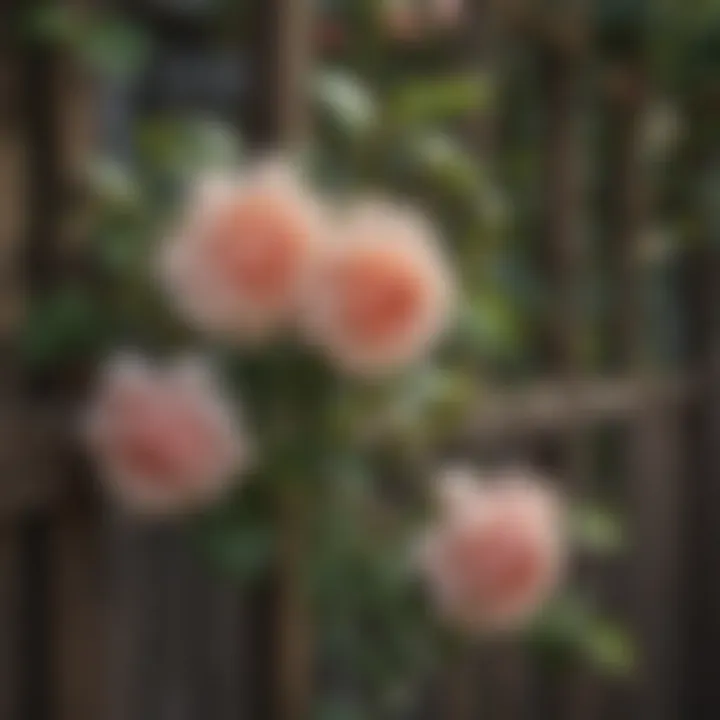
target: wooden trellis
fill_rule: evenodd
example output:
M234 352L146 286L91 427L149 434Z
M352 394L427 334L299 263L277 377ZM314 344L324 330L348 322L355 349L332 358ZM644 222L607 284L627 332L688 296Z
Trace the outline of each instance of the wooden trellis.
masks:
M68 440L66 407L72 407L73 377L51 378L40 387L27 383L12 344L26 298L46 292L75 262L83 198L79 170L92 145L93 93L59 51L22 43L4 24L0 76L0 341L0 717L9 720L263 719L303 720L313 688L312 647L292 554L302 547L302 527L293 508L286 508L286 552L279 574L274 656L262 656L268 641L252 620L265 603L216 582L182 555L172 531L133 528L103 514ZM517 647L500 648L492 657L466 658L438 698L435 717L448 719L557 717L591 719L617 714L633 719L714 718L720 714L720 687L714 677L714 660L720 638L720 537L716 517L720 509L720 316L720 259L715 245L689 252L683 271L682 313L691 329L691 351L672 377L654 367L646 349L647 315L640 244L652 211L652 185L638 155L637 133L648 104L646 69L635 60L620 68L632 92L608 95L603 102L616 132L610 268L616 294L608 331L618 355L615 377L587 378L577 342L586 321L579 299L588 268L581 241L588 199L577 171L583 165L582 108L578 101L586 35L581 16L556 26L521 15L512 20L542 46L547 126L544 186L546 215L538 262L555 289L555 309L542 337L549 380L523 390L485 394L467 427L467 439L482 446L505 441L549 460L578 494L593 489L593 432L601 427L619 427L633 551L615 568L589 568L590 580L636 627L640 651L640 675L629 687L610 686L580 669L540 682ZM302 80L309 65L310 0L265 0L256 6L256 47L251 49L252 99L242 119L256 142L294 143L308 131ZM12 1L11 18L19 20L26 3Z

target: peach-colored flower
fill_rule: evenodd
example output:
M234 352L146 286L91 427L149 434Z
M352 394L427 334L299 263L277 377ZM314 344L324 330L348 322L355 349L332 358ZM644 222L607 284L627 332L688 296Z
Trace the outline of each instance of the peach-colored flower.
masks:
M239 178L219 177L207 178L200 182L186 218L179 231L164 247L161 256L162 279L171 297L182 314L201 330L239 340L254 340L265 337L287 324L296 311L303 278L308 268L319 233L319 208L290 165L278 159L261 161Z
M480 482L472 471L460 469L441 483L439 518L426 534L421 547L420 563L439 611L451 623L469 632L517 629L530 620L557 588L565 563L564 523L560 499L556 493L531 473L521 470L505 471Z
M248 466L249 442L238 420L219 390L207 367L195 359L187 358L165 367L152 366L139 357L122 355L111 359L104 369L90 410L86 431L90 448L98 464L102 479L116 498L129 509L152 514L188 511L212 502L227 489L236 475Z
M347 45L349 33L347 28L343 22L329 18L324 18L317 24L315 32L315 39L321 49L325 51L332 52L341 50Z
M411 0L385 0L383 8L383 22L389 34L393 39L406 42L419 40L425 33L427 23L415 1Z
M337 229L320 256L308 289L306 309L306 326L311 338L324 349L341 369L358 374L373 375L398 369L422 357L440 336L448 321L454 288L448 266L431 227L419 216L403 208L381 203L366 203L349 210L337 224Z
M445 26L452 26L457 24L461 18L464 4L463 0L433 0L431 3L431 14L435 22Z
M440 28L449 28L457 25L461 17L463 6L463 0L385 0L382 9L383 22L390 36L397 40L407 42L419 40L435 32Z

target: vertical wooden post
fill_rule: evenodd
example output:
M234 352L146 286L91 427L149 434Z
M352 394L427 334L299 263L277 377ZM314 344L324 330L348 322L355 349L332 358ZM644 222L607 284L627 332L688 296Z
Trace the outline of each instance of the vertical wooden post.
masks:
M244 649L246 645L245 628L240 619L246 617L245 607L246 603L239 590L232 582L226 582L213 578L213 585L207 599L207 615L210 621L209 633L203 643L204 649L199 661L204 667L207 680L203 697L213 696L217 710L217 720L253 720L247 699L250 686L250 669L256 658L250 656ZM236 676L238 672L242 673L241 679Z
M307 605L307 585L301 569L305 566L304 549L306 545L307 527L304 504L293 502L294 498L281 498L279 522L281 535L280 544L279 590L277 626L277 681L275 690L277 703L274 709L278 720L303 720L310 717L313 698L314 664L312 641L312 622Z
M309 131L309 110L307 92L311 59L311 28L313 3L309 0L267 0L257 4L252 19L255 47L251 48L250 69L253 83L247 108L243 109L241 121L252 141L265 145L288 147L296 146L304 141Z
M476 648L466 647L450 662L443 679L443 703L440 716L449 720L473 720L477 717L508 720L525 717L528 711L529 664L521 642L509 640L489 647L482 643ZM463 4L463 26L458 28L466 47L466 61L469 66L484 73L495 86L501 84L505 70L504 54L507 45L515 39L511 37L508 9L501 0L477 0ZM484 107L468 119L466 133L469 146L475 153L480 164L489 168L490 174L497 170L499 130L499 108ZM502 438L517 452L518 438Z
M630 699L634 718L676 718L679 669L676 665L677 643L678 494L677 477L678 461L676 408L666 403L651 403L629 419L625 451L626 505L629 509L631 546L625 569L628 619L639 647L639 665ZM650 276L642 254L643 241L648 231L652 208L652 182L641 153L641 136L647 117L650 96L649 77L642 51L637 56L621 61L612 84L609 111L612 133L613 153L609 173L612 189L611 226L607 243L612 264L610 293L612 300L611 326L615 361L637 376L651 379L658 368L647 330L649 323L648 291Z
M586 1L578 0L569 4L564 19L558 14L553 21L560 30L551 32L541 49L541 57L546 118L545 161L542 192L544 216L542 255L543 280L547 283L549 303L546 325L542 328L543 360L549 373L562 376L572 394L574 384L580 382L588 370L585 342L592 331L588 312L586 289L591 278L589 260L587 167L590 147L586 133L588 116L585 93L589 50L587 35L588 11ZM565 482L565 490L573 499L581 499L591 490L593 451L591 429L580 421L567 427L550 445L544 443L540 452L548 455L546 460ZM583 717L589 719L598 713L598 690L592 673L586 666L559 673L541 673L541 699L550 715L571 718ZM583 566L574 581L588 584L592 568ZM566 25L571 32L560 32Z
M684 287L686 303L686 321L691 341L686 371L699 380L697 394L690 398L684 418L686 500L683 517L683 592L681 616L683 634L681 716L701 720L709 720L720 715L720 694L714 658L720 635L720 620L717 609L720 602L720 582L717 571L720 560L720 525L717 519L720 502L720 454L717 449L720 431L720 251L711 241L701 247L692 249L684 264Z
M13 2L7 10L7 18L0 27L0 407L11 408L18 399L18 365L13 346L23 294L22 275L19 267L21 242L25 230L23 213L25 193L23 169L25 145L22 135L22 119L19 107L21 76L21 59L14 28L20 15L21 3ZM26 474L16 461L17 453L12 452L15 438L7 435L8 425L4 424L5 433L0 442L0 484L0 718L20 718L23 702L25 658L21 648L23 633L21 608L23 576L22 557L23 526L22 507L12 507L17 494L13 486L25 482ZM16 419L11 416L10 421L14 425Z
M714 89L695 95L689 125L696 131L685 150L683 168L687 180L686 199L696 221L697 235L688 242L682 266L683 324L686 329L687 346L684 361L685 372L697 382L697 392L690 397L683 420L685 443L684 476L682 591L680 618L683 630L681 705L678 716L706 720L720 716L720 685L717 678L715 655L720 639L720 574L716 571L720 560L720 524L717 519L720 506L720 327L720 249L717 243L718 207L696 198L697 188L720 174L720 148L714 130L718 120ZM708 125L713 128L711 136L707 134Z
M101 572L103 547L98 532L99 521L96 504L91 499L88 505L76 497L62 504L51 528L50 541L52 545L51 568L52 607L51 612L54 651L52 655L53 684L55 689L52 708L57 720L95 720L99 717L107 717L106 696L105 690L106 646L105 641L103 577Z
M470 66L477 69L487 76L495 86L502 82L504 53L508 39L506 11L498 0L476 0L465 4L463 10L464 40L467 47L467 60ZM468 132L481 160L492 165L496 151L496 145L498 138L498 118L495 108L484 107L469 119Z
M82 247L78 229L82 216L78 201L83 171L93 137L88 123L92 121L90 89L76 66L56 48L32 38L27 41L23 57L23 111L28 150L28 223L24 253L27 288L35 296L50 293L62 278L68 259ZM97 505L82 489L87 480L72 453L66 452L54 472L62 476L66 490L48 516L43 518L38 537L49 559L47 609L49 616L48 658L51 686L48 695L56 720L94 720L107 715L105 704L105 658L102 581L98 559L102 549L101 518ZM71 397L77 389L73 378L51 377L43 383L42 401Z
M251 70L255 86L246 122L252 141L289 150L296 149L306 137L309 129L307 90L310 69L312 0L266 0L258 5L255 14L254 35L258 42L251 59ZM277 720L305 720L310 717L312 700L314 667L311 636L312 630L307 604L305 580L302 574L303 558L307 532L304 502L288 489L279 500L278 517L280 540L275 652L272 660L275 679L272 711Z
M507 641L491 645L483 649L480 666L477 677L483 679L480 711L466 716L467 720L474 720L478 717L488 718L492 720L518 720L529 717L531 668L521 642Z
M588 275L586 218L587 200L585 171L587 144L583 135L586 117L582 95L584 72L584 55L576 49L552 45L544 49L543 62L547 133L545 140L544 202L543 255L542 269L547 283L549 300L547 320L543 335L544 359L549 372L559 374L571 384L581 379L585 366L583 341L587 332L584 296ZM573 485L569 488L573 493L581 491L587 480L588 465L586 428L574 424L561 439L556 460L560 471Z
M588 269L587 216L587 143L584 134L587 116L583 95L585 84L588 48L584 44L585 15L582 1L571 11L576 18L578 41L564 43L557 40L542 41L539 49L545 106L544 168L541 193L543 203L541 265L548 288L548 311L541 341L546 369L569 379L576 379L584 371L584 351L583 342L586 323L584 297ZM575 439L570 437L567 444L576 446Z
M18 717L20 712L20 689L21 685L18 671L22 664L22 659L19 655L20 645L19 611L21 576L19 541L20 535L15 521L0 520L0 717L9 718Z
M144 663L148 661L148 653L142 642L148 633L144 599L152 590L152 586L142 571L149 555L146 545L141 547L141 534L139 526L111 513L108 522L108 563L110 567L107 580L108 594L108 604L107 619L110 625L107 632L108 650L108 720L131 720L143 711L137 707L137 685L139 677L147 678Z
M462 648L448 664L443 684L443 692L441 711L443 717L449 720L472 720L476 714L477 687L478 675L477 653L473 652L472 648Z

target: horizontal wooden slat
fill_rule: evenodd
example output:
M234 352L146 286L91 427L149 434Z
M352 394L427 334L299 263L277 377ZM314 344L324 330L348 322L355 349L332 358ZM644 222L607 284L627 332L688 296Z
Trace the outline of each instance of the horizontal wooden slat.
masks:
M618 421L632 417L649 404L660 406L684 402L703 385L701 380L691 381L676 377L653 379L628 377L613 379L591 379L580 381L553 381L541 382L517 389L495 390L481 394L463 429L459 433L461 439L472 439L520 434L552 434L577 424L591 424ZM38 403L0 409L0 434L9 440L0 447L0 518L21 510L46 504L58 496L67 480L58 468L69 447L80 440L77 409L66 407L49 408Z
M573 381L541 382L519 390L491 391L478 399L477 405L462 434L469 437L504 435L512 433L554 433L578 424L593 424L618 421L629 418L651 403L660 405L680 403L697 391L702 383L677 377L659 378L655 380L644 378L629 377L613 379L594 379Z

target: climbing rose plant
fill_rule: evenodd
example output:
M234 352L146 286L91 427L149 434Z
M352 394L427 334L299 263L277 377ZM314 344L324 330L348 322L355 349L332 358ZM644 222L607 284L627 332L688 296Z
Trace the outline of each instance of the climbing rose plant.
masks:
M100 286L72 280L33 308L24 343L28 364L37 368L97 370L82 429L100 484L114 506L144 522L185 522L194 545L212 565L249 587L275 566L285 547L286 508L298 516L295 555L312 623L319 676L317 718L400 717L447 655L498 636L520 637L548 663L588 659L613 672L626 671L633 661L629 641L566 579L574 554L622 550L622 535L612 514L564 498L558 484L525 467L481 468L466 461L471 448L448 453L487 375L512 378L524 353L521 303L531 297L507 271L512 258L504 241L508 204L486 168L464 144L457 121L492 102L492 84L476 73L451 71L445 76L386 71L442 54L454 38L462 3L455 0L382 0L376 3L337 3L320 25L327 62L312 79L318 133L303 159L277 156L248 160L235 135L217 126L176 120L138 120L132 161L102 160L88 168L95 212L89 257ZM105 22L59 41L92 40L95 48Z
M525 467L486 471L466 465L448 467L433 456L431 438L407 442L408 417L436 413L444 397L424 398L424 384L437 373L446 340L451 339L465 301L448 245L426 213L379 193L323 195L293 161L276 157L190 178L175 210L165 216L142 258L148 287L135 321L143 326L149 313L164 339L161 343L147 330L132 335L150 337L150 353L140 346L111 350L101 365L86 419L85 436L107 496L125 511L154 522L185 515L208 558L249 583L278 553L278 506L288 497L303 518L301 571L307 575L322 650L361 676L363 707L385 707L400 702L392 688L431 672L445 648L491 635L528 633L557 646L557 630L544 619L560 595L569 555L572 515L557 486ZM371 652L362 636L337 641L349 624L363 627L388 625L388 636ZM398 655L384 677L361 670L370 655ZM394 636L415 638L407 651L385 648Z

